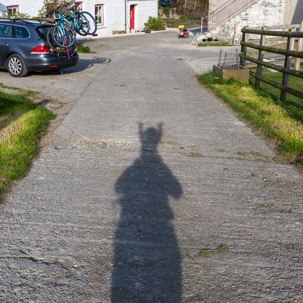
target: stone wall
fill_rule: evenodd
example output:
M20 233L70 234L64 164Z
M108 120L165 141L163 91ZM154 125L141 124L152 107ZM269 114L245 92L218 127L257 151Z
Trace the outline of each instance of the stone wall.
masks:
M219 26L211 32L212 37L220 40L227 41L232 41L234 36L236 26L237 26L236 39L238 43L241 38L241 30L244 26L253 27L284 25L284 16L285 10L286 0L260 0L259 2L244 11L238 15L232 18L223 25Z

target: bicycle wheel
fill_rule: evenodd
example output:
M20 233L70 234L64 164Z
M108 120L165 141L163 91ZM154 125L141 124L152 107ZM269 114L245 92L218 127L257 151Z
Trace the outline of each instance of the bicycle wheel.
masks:
M79 12L78 15L78 21L80 28L79 32L81 32L87 35L92 35L96 32L97 28L97 25L95 20L93 16L88 12L84 11L85 12Z
M52 29L52 28L47 32L46 39L47 41L49 46L56 52L60 53L64 52L64 48L66 51L66 48L61 47L58 45L53 41L51 33Z
M60 45L52 38L52 27L47 33L46 38L49 45L55 52L60 53L64 53L68 51L70 54L71 55L76 51L77 47L76 38L74 43L72 46L68 47Z
M65 24L64 25L58 24L51 28L50 33L51 38L55 45L63 48L67 48L72 46L76 41L76 39L74 31L73 32L72 28Z

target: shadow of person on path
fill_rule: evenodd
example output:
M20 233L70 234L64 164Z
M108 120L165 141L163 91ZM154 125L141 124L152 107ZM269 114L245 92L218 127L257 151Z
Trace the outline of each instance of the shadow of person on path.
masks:
M181 280L182 276L181 265L181 258L177 240L172 222L174 215L169 204L169 195L176 199L181 197L183 192L181 185L157 152L157 147L163 134L162 123L156 128L151 127L144 130L141 122L138 129L142 146L140 157L129 167L123 173L116 182L115 191L121 195L119 202L121 209L120 218L115 235L114 246L114 266L112 274L111 302L115 303L128 302L171 302L176 303L180 302L182 290Z

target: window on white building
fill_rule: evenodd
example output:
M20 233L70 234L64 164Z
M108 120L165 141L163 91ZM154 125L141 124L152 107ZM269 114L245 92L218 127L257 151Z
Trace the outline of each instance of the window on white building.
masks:
M8 16L12 16L18 14L19 12L19 5L14 5L10 6L7 6L7 14Z
M80 12L81 11L83 10L83 1L76 1L75 4Z
M97 4L99 5L95 5L95 19L97 24L100 25L104 25L104 5L102 4Z

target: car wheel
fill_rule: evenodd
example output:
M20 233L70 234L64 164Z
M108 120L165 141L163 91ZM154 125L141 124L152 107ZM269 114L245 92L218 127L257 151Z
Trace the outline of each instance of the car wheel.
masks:
M14 54L8 58L6 66L7 66L7 69L12 76L15 77L22 77L27 75L28 71L28 70L23 58L20 55Z

